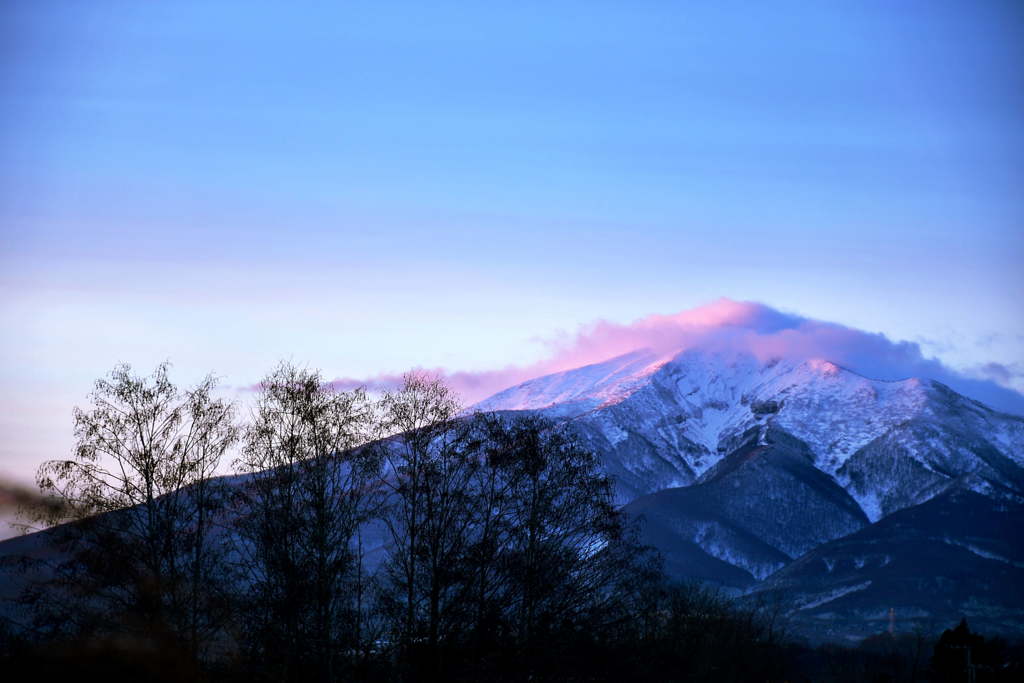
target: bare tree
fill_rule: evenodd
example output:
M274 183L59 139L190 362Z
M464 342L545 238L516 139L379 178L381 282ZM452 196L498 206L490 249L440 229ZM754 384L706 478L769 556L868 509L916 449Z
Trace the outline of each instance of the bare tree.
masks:
M541 652L551 652L557 640L575 628L604 633L627 616L627 585L647 556L633 541L623 517L613 506L611 488L594 455L578 446L568 433L537 417L488 415L459 416L454 398L441 382L416 373L407 377L403 388L384 397L383 420L395 434L380 444L389 465L384 471L391 500L385 518L391 537L386 596L394 617L407 673L424 679L447 678L456 667L476 677L485 670L481 662L515 653L515 666L533 666Z
M647 553L634 540L622 514L614 507L610 481L602 474L595 454L579 446L568 431L535 416L508 418L490 416L485 441L488 452L485 473L482 511L494 517L480 529L486 551L478 554L490 567L478 574L491 585L479 588L498 599L503 637L516 644L525 664L536 660L541 651L549 650L566 631L581 628L596 636L626 616L627 583L637 577ZM488 527L496 529L487 537Z
M318 373L283 363L264 380L237 467L249 476L240 489L238 513L238 563L242 584L250 590L243 598L243 616L252 655L283 680L304 680L312 676L331 681L337 674L342 655L361 649L363 639L365 581L358 530L375 514L378 463L373 449L361 447L372 432L374 408L363 391L337 392Z
M33 508L29 515L46 526L67 522L52 532L59 548L57 564L35 573L49 579L32 587L26 598L41 609L37 615L52 626L90 629L101 632L134 624L147 630L164 629L196 659L220 623L218 617L220 561L214 530L214 511L221 505L220 490L213 478L222 457L238 437L231 403L212 396L217 381L210 375L192 389L181 391L170 381L166 362L149 377L135 376L128 365L121 365L95 384L90 410L75 409L74 417L77 446L71 459L50 461L41 466L36 479L43 493L61 504Z
M473 467L462 440L463 433L457 420L460 402L443 382L425 373L408 373L400 390L386 393L380 401L380 427L385 438L377 445L386 464L381 482L388 495L388 505L383 518L388 530L390 551L385 570L388 583L383 602L390 607L405 662L411 663L414 649L423 652L425 661L420 664L434 671L439 669L440 644L449 628L459 623L452 611L460 608L460 568L471 517L469 513L470 487Z

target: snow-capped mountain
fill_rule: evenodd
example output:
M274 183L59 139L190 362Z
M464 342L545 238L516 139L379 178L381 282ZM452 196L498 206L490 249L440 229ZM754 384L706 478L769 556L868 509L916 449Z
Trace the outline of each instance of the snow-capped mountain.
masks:
M882 622L910 566L918 573L914 586L944 585L951 591L933 617L968 613L1014 632L1024 632L1024 619L1007 620L1002 613L1024 614L1024 600L1019 591L980 595L974 585L976 578L1019 570L964 548L987 543L984 529L969 536L951 528L948 541L931 521L897 534L915 520L935 520L946 501L962 514L986 519L1013 514L1018 521L1024 500L1024 418L1001 413L925 377L888 381L870 379L826 360L761 359L744 352L689 350L667 357L640 350L599 363L535 379L498 393L475 407L489 411L536 411L568 425L601 457L627 513L644 519L643 536L662 551L669 573L782 602L793 592L787 608L808 635L833 616L833 632L865 634ZM1000 558L1024 554L1024 534L1001 534ZM842 559L845 547L867 554L866 542L874 556L907 559L883 563ZM935 571L907 556L906 538L930 552ZM824 573L804 587L798 579L814 569ZM826 567L846 566L841 576ZM920 617L923 597L912 607ZM834 610L849 602L849 613Z
M667 358L641 350L599 363L531 380L496 394L475 406L482 411L536 411L571 424L603 458L608 472L616 477L622 503L663 489L693 484L744 442L744 435L752 429L779 429L806 444L816 468L831 477L855 499L871 521L939 494L955 481L966 481L971 489L987 494L1016 496L1024 492L1024 418L998 412L925 378L885 381L869 379L826 360L760 360L751 354L689 350Z

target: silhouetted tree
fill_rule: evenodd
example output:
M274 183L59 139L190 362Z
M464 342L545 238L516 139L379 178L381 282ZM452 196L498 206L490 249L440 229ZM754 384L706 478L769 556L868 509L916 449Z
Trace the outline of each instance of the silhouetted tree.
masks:
M374 486L378 480L376 450L361 447L372 432L374 410L364 391L338 392L325 382L318 373L283 363L262 382L251 426L246 430L244 448L236 465L248 476L240 486L237 503L238 563L242 593L239 601L248 652L267 675L280 680L333 680L366 644L366 579L359 536L360 529L375 513L378 499Z
M640 681L725 681L782 680L783 663L778 660L778 646L767 638L767 628L758 611L751 607L742 607L716 590L694 583L662 583L650 596L647 604L638 614L643 627L640 633L624 641L622 650L623 674Z
M493 564L501 590L504 636L517 645L526 664L534 660L568 631L584 629L593 636L623 617L623 583L631 577L639 548L628 541L626 521L614 505L610 480L601 471L596 455L580 446L569 433L538 417L491 418L487 437L488 465L498 470L505 493L501 516L502 532Z
M223 505L221 486L212 478L222 457L238 438L231 404L212 395L217 382L211 375L190 390L180 391L168 378L168 364L161 364L150 377L135 376L125 364L95 383L90 410L74 410L76 446L73 458L46 462L36 477L42 492L60 504L33 508L35 521L48 525L66 522L51 533L58 550L56 564L33 563L31 570L35 579L23 597L35 610L36 630L87 635L133 632L149 636L161 633L198 661L224 622L223 555L214 530L215 514Z
M568 433L537 417L480 415L455 419L454 405L448 402L441 421L404 432L389 447L396 455L392 530L399 552L391 556L391 600L405 606L413 604L412 630L403 635L422 656L406 663L422 677L531 676L606 638L635 616L631 599L639 592L640 578L649 579L654 564L651 552L640 547L621 513L613 507L611 487L593 454L579 447ZM446 392L434 382L416 376L407 380L405 402L423 407L447 398Z
M1004 670L1006 644L999 639L987 639L981 635L970 631L965 617L954 629L947 629L941 635L935 647L931 663L932 679L939 682L958 683L962 681L982 683L994 681L1010 680Z
M389 553L384 569L385 585L381 602L389 613L404 665L430 679L441 669L441 646L461 624L463 578L461 573L471 519L473 457L466 449L464 426L456 419L460 407L454 394L439 380L423 373L408 373L400 389L385 393L380 402L381 429L386 437L377 445L385 464L382 481L388 500L383 519L388 531Z

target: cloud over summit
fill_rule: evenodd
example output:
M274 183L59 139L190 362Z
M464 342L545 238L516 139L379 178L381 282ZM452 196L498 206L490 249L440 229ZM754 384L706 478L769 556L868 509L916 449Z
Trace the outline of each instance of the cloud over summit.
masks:
M548 358L533 365L480 372L454 372L440 368L429 370L441 377L470 404L508 387L533 378L598 362L639 349L650 349L660 356L670 357L686 349L747 352L765 360L778 357L799 360L821 359L831 361L873 379L891 380L918 377L937 380L968 396L982 401L998 409L1020 414L1024 413L1024 395L997 383L998 373L989 373L990 379L973 378L949 368L936 359L925 357L918 343L892 340L880 333L873 333L780 311L760 303L721 299L710 304L668 315L652 315L627 324L601 320L581 328L577 333L548 343L551 352ZM337 388L361 386L377 390L395 387L401 380L400 376L383 374L364 379L340 378L333 381Z

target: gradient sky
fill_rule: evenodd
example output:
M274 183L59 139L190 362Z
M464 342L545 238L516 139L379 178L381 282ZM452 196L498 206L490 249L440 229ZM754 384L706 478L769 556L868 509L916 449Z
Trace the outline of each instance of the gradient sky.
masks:
M0 472L27 479L41 458L64 456L71 441L71 405L82 404L93 380L124 359L145 370L169 358L183 382L215 370L231 386L249 386L282 357L319 367L330 377L366 377L420 366L475 371L540 362L554 340L598 319L626 323L652 313L672 313L726 296L913 342L950 367L979 376L994 361L1005 385L1024 390L1024 9L1018 1L721 2L305 3L8 0L0 11Z

